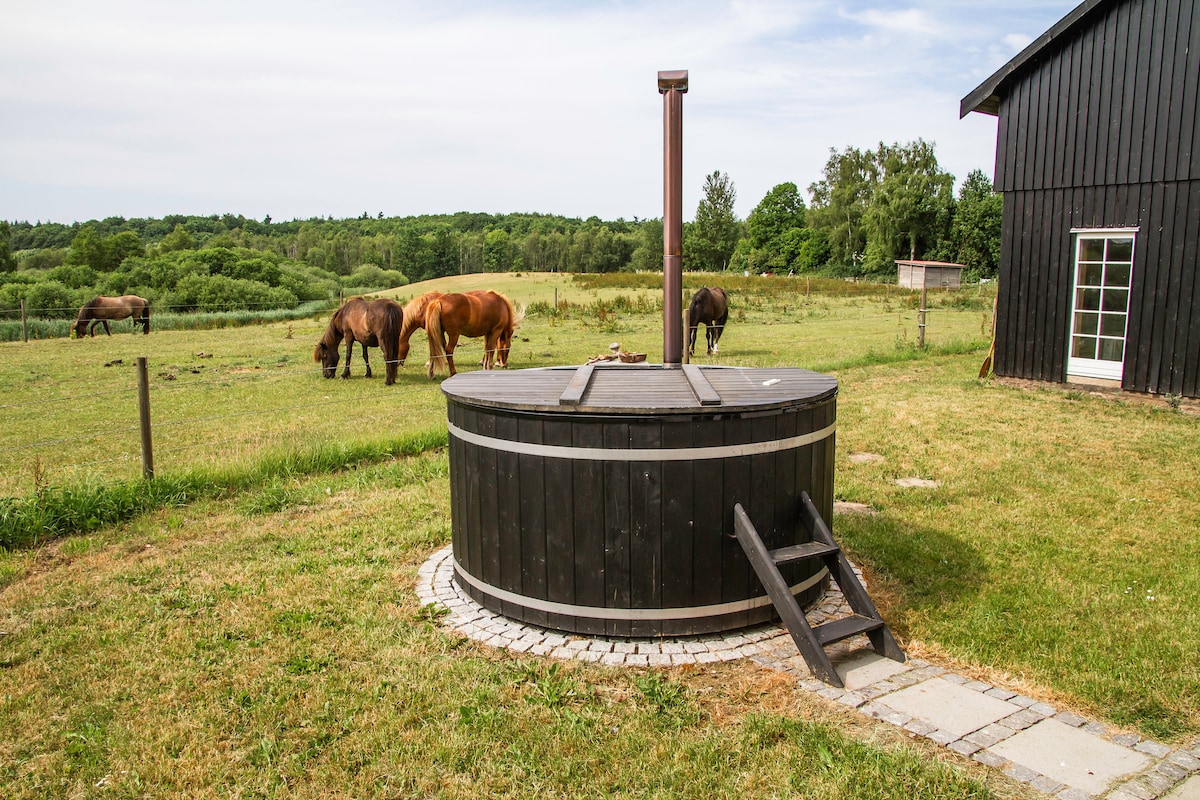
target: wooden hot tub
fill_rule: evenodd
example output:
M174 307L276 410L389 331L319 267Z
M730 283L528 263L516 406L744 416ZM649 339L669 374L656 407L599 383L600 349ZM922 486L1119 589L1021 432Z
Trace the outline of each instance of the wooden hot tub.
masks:
M770 549L810 540L797 521L800 491L807 491L825 520L832 517L837 379L802 369L637 365L600 365L511 371L477 371L455 375L442 384L448 403L454 568L456 582L479 603L510 618L563 631L621 636L687 635L732 630L771 620L775 612L733 534L732 507L740 502ZM819 598L828 580L818 560L785 567L784 575L803 606Z

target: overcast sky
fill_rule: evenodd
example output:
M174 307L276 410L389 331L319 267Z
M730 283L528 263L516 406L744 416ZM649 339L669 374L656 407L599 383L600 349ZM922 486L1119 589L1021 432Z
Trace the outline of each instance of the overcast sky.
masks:
M1075 6L1075 0L877 0L873 2L656 0L399 2L382 0L226 2L4 0L0 42L0 219L65 222L98 218L230 213L272 219L479 212L535 212L607 219L662 217L662 99L657 90L658 70L688 69L691 87L684 99L684 215L693 218L706 174L718 170L729 176L737 192L737 214L743 219L773 186L790 180L807 194L833 149L926 139L935 143L940 164L961 182L973 168L993 174L996 118L975 114L959 120L959 100Z

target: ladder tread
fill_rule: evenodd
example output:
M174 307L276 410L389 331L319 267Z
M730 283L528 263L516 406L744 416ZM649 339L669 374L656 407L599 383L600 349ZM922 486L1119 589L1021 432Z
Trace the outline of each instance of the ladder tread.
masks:
M835 544L827 544L819 542L809 542L800 544L788 546L770 551L770 555L774 564L780 566L812 558L821 557L840 552L840 547Z
M884 627L885 623L880 619L855 614L814 627L813 630L822 646L838 642L858 634L867 633Z
M817 678L841 689L844 684L823 648L858 634L867 634L875 652L899 662L906 661L905 656L844 556L807 492L801 492L802 516L815 541L768 551L741 503L734 503L734 532L748 559L797 648ZM814 627L809 624L803 611L779 569L780 565L820 556L853 611L851 615Z

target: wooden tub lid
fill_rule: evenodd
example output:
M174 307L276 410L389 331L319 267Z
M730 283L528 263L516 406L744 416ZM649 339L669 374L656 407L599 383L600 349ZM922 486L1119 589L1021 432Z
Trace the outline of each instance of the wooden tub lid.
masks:
M493 370L460 373L443 382L442 391L452 400L467 405L542 412L583 413L646 413L679 414L712 411L730 412L758 410L820 402L837 394L837 380L831 376L796 368L760 368L689 365L668 369L656 364L606 364L503 371Z

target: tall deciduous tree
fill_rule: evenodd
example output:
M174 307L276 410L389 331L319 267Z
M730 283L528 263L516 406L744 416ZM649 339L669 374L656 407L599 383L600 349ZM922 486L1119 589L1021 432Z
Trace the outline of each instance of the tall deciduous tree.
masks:
M7 272L15 270L16 266L16 262L12 255L10 244L11 240L11 228L8 222L4 220L0 220L0 271Z
M851 266L861 263L866 249L867 239L863 226L863 218L870 204L878 179L878 169L872 153L860 151L852 146L841 152L831 148L822 179L810 185L811 203L808 215L809 224L824 233L830 248L830 258L836 264Z
M996 277L999 268L1003 203L1002 195L994 191L992 183L981 170L976 169L971 172L961 186L950 236L954 259L968 267L968 271L979 277Z
M196 248L196 243L192 236L188 232L181 224L177 224L172 232L163 237L158 248L161 253L183 250L192 250Z
M773 187L746 219L747 233L752 248L776 249L779 238L788 230L805 227L805 204L795 183L786 182Z
M105 255L105 271L112 271L118 269L124 260L131 256L143 256L145 250L139 237L133 231L121 231L107 238L104 243Z
M662 271L664 264L663 229L662 221L658 219L651 219L643 222L636 237L636 246L632 253L628 268L634 271L645 271L649 272Z
M722 270L727 267L741 234L741 225L734 212L737 191L729 177L718 170L705 177L704 195L698 206L695 221L691 227L692 239L691 255L694 261L689 267L710 270Z
M787 182L775 186L749 215L746 223L748 238L737 252L744 256L741 263L757 272L761 269L782 270L810 270L819 265L812 262L819 252L811 249L804 258L800 257L801 246L815 234L805 225L806 215L805 204L795 183ZM822 257L828 256L826 245Z
M98 272L104 271L107 261L107 255L104 243L104 237L90 224L82 227L72 241L64 263L78 265L85 265Z
M949 233L950 209L953 204L953 176L942 170L938 164L933 144L920 139L905 146L880 144L875 154L878 184L864 217L864 223L871 243L866 266L871 271L890 269L892 260L898 257L914 258L936 247L940 239Z

